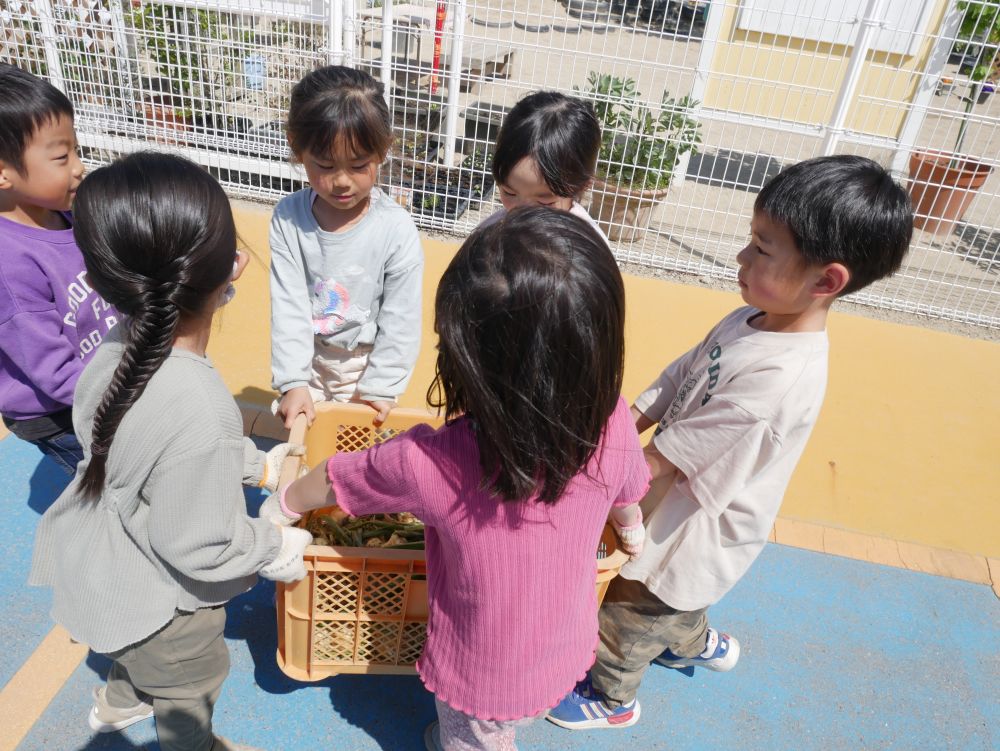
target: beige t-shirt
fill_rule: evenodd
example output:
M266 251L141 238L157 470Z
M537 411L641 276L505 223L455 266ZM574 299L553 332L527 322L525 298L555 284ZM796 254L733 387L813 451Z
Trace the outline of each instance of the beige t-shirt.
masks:
M658 424L652 443L685 475L673 484L655 483L643 503L648 533L643 555L622 568L623 577L643 582L651 592L675 609L690 611L714 604L741 578L763 548L791 476L817 418L823 400L827 378L828 344L826 332L782 333L756 331L748 322L761 311L745 306L726 316L701 343L667 367L656 381L635 400L635 407Z

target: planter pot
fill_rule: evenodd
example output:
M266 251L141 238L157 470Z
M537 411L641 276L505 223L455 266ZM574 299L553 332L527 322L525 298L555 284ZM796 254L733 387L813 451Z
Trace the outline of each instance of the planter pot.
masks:
M400 97L392 98L391 111L395 127L405 131L420 131L428 133L436 131L440 123L443 99L439 97L428 99L413 99Z
M401 144L389 158L397 159L400 163L413 169L423 169L436 163L440 149L439 143L435 140L428 138L418 145L409 144L405 146ZM421 137L423 134L418 133Z
M462 113L465 121L464 137L458 146L459 150L466 154L471 154L477 149L484 149L488 152L492 152L500 127L510 108L502 105L486 102L476 101Z
M446 185L425 185L412 190L410 210L416 216L430 217L453 221L458 219L469 207L471 199L470 193L467 189Z
M612 241L634 242L642 238L649 225L653 209L664 199L668 192L667 188L652 190L631 190L625 187L595 179L589 209L590 213Z
M913 208L915 228L938 235L949 234L957 222L961 220L976 194L991 172L992 167L970 158L929 150L911 154L909 167L910 179L909 191Z
M383 167L383 175L391 185L412 185L423 180L428 171L434 172L439 149L438 142L428 139L419 149L407 148L402 148L390 153L386 163Z
M184 145L188 142L185 135L191 128L191 124L187 119L178 113L174 105L157 101L144 103L144 121L154 129L154 139L156 143L167 145Z

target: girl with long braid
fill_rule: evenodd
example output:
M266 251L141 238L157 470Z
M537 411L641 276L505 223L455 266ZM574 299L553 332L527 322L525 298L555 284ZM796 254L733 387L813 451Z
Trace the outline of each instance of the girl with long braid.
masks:
M280 463L293 447L281 443L265 455L243 436L239 410L205 353L215 311L227 300L249 257L236 249L236 233L228 200L217 182L197 165L175 156L140 152L97 170L81 184L76 199L74 234L84 258L90 285L126 316L83 371L75 392L74 427L85 454L72 483L43 516L37 531L31 583L53 587L53 617L77 640L114 660L105 686L96 689L88 721L94 731L109 733L155 715L160 748L166 751L216 751L249 748L220 739L212 733L212 710L230 666L223 634L226 601L252 587L257 576L292 582L305 575L302 552L311 541L309 533L247 516L240 482L275 489Z

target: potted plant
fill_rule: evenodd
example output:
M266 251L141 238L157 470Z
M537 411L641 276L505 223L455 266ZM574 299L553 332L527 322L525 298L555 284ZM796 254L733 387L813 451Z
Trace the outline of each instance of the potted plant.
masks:
M956 223L962 220L966 211L992 171L992 166L975 157L964 154L962 150L968 128L968 118L974 106L985 102L995 89L997 74L1000 69L1000 19L998 15L1000 4L983 2L979 0L965 0L957 6L965 13L957 35L964 54L958 71L968 76L968 95L963 97L964 111L952 152L928 149L911 153L909 168L911 201L914 213L914 227L938 235L950 234Z
M602 141L598 162L598 177L594 183L590 211L610 239L632 242L641 238L649 224L653 208L665 197L679 157L685 153L697 153L697 146L701 141L700 124L688 116L694 104L688 96L676 101L664 90L657 114L642 104L635 80L590 72L587 89L579 93L592 99L602 128Z
M214 91L232 74L235 63L235 52L230 47L220 22L219 14L196 8L182 7L158 2L134 3L130 19L140 47L145 50L159 77L142 79L143 110L147 121L168 134L157 138L160 142L177 143L187 139L176 133L187 131L199 123L207 127L216 122L213 114L208 111L207 103L212 100Z
M472 201L480 208L484 207L489 201L495 188L495 181L491 172L492 152L484 148L476 148L473 152L464 158L461 164L459 187L465 188L470 192Z
M471 190L463 184L462 169L440 165L430 165L415 173L412 185L410 211L417 216L451 221L455 221L469 208L473 195Z

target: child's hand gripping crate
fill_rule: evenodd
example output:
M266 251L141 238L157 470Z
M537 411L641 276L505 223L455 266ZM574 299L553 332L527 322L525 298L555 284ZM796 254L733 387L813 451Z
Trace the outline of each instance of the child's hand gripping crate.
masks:
M278 664L287 675L301 681L314 681L342 673L411 674L424 646L428 608L425 553L421 550L313 545L305 549L306 578L293 584L277 583ZM288 457L283 468L279 488L291 482L305 470L337 452L361 450L424 422L438 427L443 419L419 410L393 409L382 428L372 427L373 411L365 405L322 403L316 405L316 420L307 431L305 417L296 420L288 440L306 445L305 457ZM619 549L611 525L604 528L597 556L596 598L601 602L609 583L628 559Z

